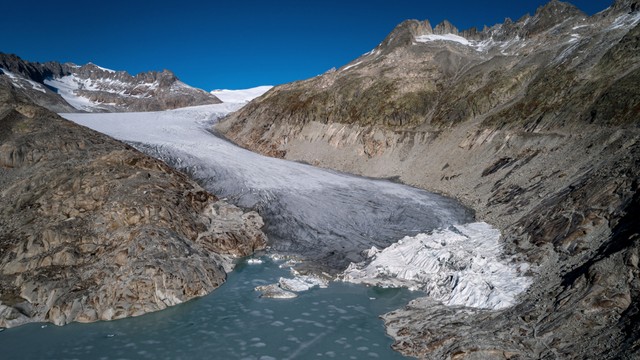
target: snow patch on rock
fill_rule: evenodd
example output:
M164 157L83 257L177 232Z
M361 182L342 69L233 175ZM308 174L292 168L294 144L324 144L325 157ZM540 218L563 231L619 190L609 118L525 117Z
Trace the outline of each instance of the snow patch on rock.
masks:
M441 35L435 34L429 34L427 35L421 35L415 37L415 41L423 43L431 42L436 41L446 41L459 43L463 45L470 46L473 44L470 41L463 37L458 35L452 34L445 34Z
M102 109L99 104L92 101L90 99L76 94L76 90L82 89L95 90L90 81L88 80L83 81L72 75L66 76L54 79L45 79L44 83L48 86L55 89L59 95L73 107L78 110L91 112L92 111Z
M46 94L46 90L42 86L42 85L36 82L31 80L15 74L3 68L0 68L0 74L3 74L10 78L11 81L15 87L25 89L24 83L26 83L30 85L32 89Z

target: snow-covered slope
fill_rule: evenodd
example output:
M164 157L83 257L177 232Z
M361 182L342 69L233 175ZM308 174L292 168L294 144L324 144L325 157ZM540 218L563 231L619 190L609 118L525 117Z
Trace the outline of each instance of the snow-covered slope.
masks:
M211 94L215 95L217 98L226 103L245 103L250 101L262 95L272 88L274 86L259 86L253 88L238 90L227 90L229 89L215 90L211 91Z
M39 92L46 93L44 87L40 84L29 79L27 79L21 76L16 75L6 69L0 68L0 74L3 74L7 76L15 87L23 89L30 88Z
M49 88L43 84L26 77L20 73L13 72L5 67L0 62L0 87L7 88L11 88L10 93L19 98L29 101L57 112L64 112L73 111L74 107L71 106L57 94Z
M202 90L191 87L182 82L170 71L141 73L133 77L126 72L107 69L90 63L80 67L68 64L69 74L61 77L48 78L44 80L45 84L54 89L68 102L77 109L90 112L100 111L151 111L169 109L193 105L212 104L220 102L216 97Z
M45 85L53 89L68 103L73 107L78 110L90 112L98 111L100 110L105 111L109 110L107 108L98 102L91 101L89 98L76 94L76 90L84 89L84 85L89 85L90 88L93 84L89 83L87 84L73 75L70 75L59 78L44 80Z

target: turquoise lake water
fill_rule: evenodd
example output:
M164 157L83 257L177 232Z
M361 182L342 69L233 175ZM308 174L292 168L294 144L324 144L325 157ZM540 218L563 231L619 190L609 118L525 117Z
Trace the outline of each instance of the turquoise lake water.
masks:
M276 299L260 298L255 286L277 282L280 277L291 277L289 270L279 268L278 263L266 258L264 264L248 265L243 261L229 277L227 283L209 295L169 309L135 318L87 324L71 324L61 327L49 324L31 324L0 332L1 359L263 359L401 359L405 358L390 348L392 341L386 334L379 315L400 307L421 294L402 289L384 289L337 282L332 282L326 289L314 288L293 299Z

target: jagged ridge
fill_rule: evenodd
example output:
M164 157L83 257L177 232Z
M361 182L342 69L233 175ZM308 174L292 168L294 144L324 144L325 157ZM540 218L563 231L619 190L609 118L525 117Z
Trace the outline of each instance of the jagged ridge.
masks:
M14 87L21 88L20 95L60 113L65 110L74 111L157 111L188 106L221 103L215 96L200 89L193 88L183 83L170 70L144 72L133 76L124 71L115 71L103 68L91 63L81 66L70 63L61 64L56 62L34 63L23 60L15 55L0 54L0 67L22 79L13 79ZM32 92L28 86L20 86L19 82L32 81L44 86L45 94L49 97L49 101L44 102L42 94ZM53 94L60 94L62 98L53 99ZM65 104L71 102L71 107Z

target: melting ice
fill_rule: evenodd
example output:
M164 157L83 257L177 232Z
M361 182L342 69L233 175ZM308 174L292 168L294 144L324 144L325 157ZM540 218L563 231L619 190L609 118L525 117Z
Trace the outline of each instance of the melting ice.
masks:
M340 271L346 269L343 278L347 281L391 287L404 286L425 291L432 297L447 304L499 309L514 304L517 295L529 286L529 279L520 275L515 266L501 259L500 232L485 223L471 223L473 216L457 202L425 191L394 183L351 176L306 165L262 156L245 150L212 135L207 130L216 119L240 108L243 104L226 103L161 112L104 114L63 114L67 118L133 144L142 150L188 172L209 190L237 205L258 210L265 220L273 252L298 255ZM319 284L294 274L271 284L258 284L264 297L293 298L300 292Z
M431 234L422 234L412 237L406 237L396 243L381 251L373 246L368 253L368 261L351 264L341 276L345 281L385 287L404 287L425 291L429 296L446 304L479 308L500 309L515 305L516 297L528 287L531 281L520 273L528 268L528 264L514 265L501 258L500 232L485 222L478 222L461 225L454 225L448 229L435 231Z

